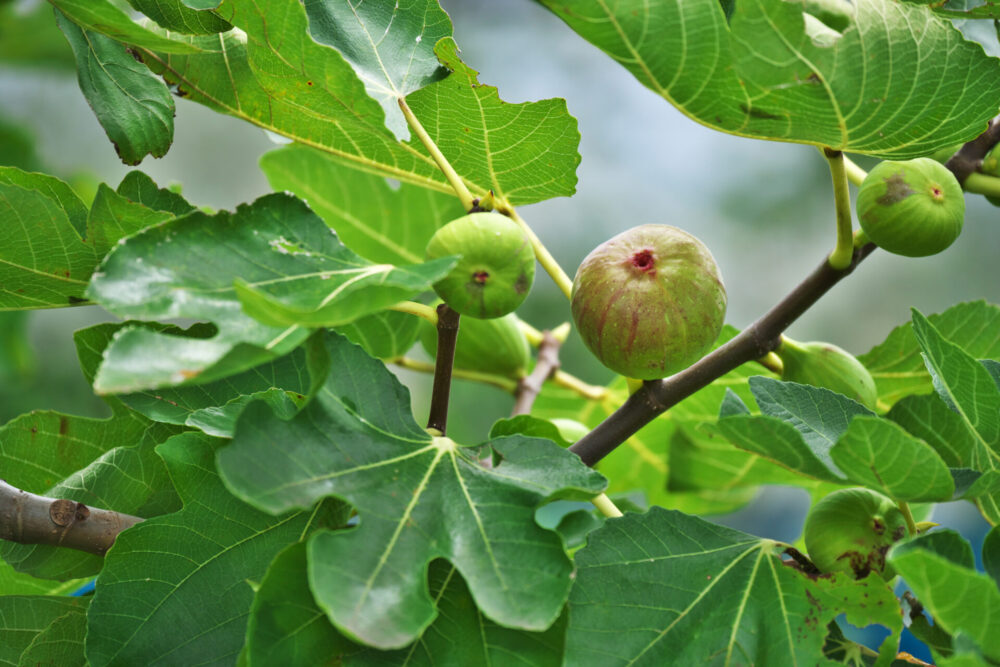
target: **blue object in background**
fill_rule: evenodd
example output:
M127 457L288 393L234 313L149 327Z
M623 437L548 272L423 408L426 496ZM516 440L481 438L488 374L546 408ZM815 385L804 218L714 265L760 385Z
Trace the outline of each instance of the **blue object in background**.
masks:
M69 594L70 596L81 597L93 593L95 589L96 578L86 583L76 590Z

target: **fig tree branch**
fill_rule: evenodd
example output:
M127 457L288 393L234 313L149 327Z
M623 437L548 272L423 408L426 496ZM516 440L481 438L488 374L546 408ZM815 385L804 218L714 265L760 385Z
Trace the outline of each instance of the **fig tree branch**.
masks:
M876 248L873 243L854 250L850 264L842 270L834 269L826 259L804 280L773 308L735 337L688 368L663 380L647 381L617 410L586 436L570 447L588 465L593 466L655 417L728 372L747 362L759 359L775 349L780 342L781 334L800 316L837 283L852 272L856 266Z
M967 179L979 169L983 160L993 147L1000 143L1000 116L991 120L986 131L963 145L944 165L953 172L960 184L966 186Z
M560 367L559 352L561 342L553 336L551 332L545 331L542 335L542 341L538 349L538 354L535 366L531 373L519 381L515 394L515 402L512 412L512 416L529 414L536 399L542 389L544 382L554 375Z
M443 436L446 432L446 427L454 358L460 317L458 313L445 304L441 304L437 308L438 319L437 326L438 340L431 400L427 428L437 430Z
M81 503L65 499L48 498L23 491L0 480L0 539L23 544L42 544L70 548L103 556L112 545L120 532L142 521L141 517L89 507Z

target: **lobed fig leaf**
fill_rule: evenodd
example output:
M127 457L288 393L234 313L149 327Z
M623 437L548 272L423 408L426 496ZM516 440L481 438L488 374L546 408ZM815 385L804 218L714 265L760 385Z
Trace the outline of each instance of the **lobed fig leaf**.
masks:
M687 367L709 350L721 331L726 311L726 294L715 260L703 243L688 233L672 226L649 224L630 229L600 245L586 257L577 272L572 291L572 314L583 341L605 366L627 377L642 379L661 378Z
M516 378L525 377L531 358L529 343L519 325L519 319L511 313L502 317L487 320L465 319L460 323L453 364L457 368ZM421 326L420 340L422 345L430 356L435 357L437 350L437 331L432 325Z
M874 571L887 580L896 574L886 567L886 554L891 546L906 535L907 530L904 516L892 500L874 491L863 488L838 489L824 497L811 508L806 518L803 536L808 556L822 573L849 572L858 580Z
M826 388L855 400L875 411L878 397L877 387L871 374L853 355L832 344L820 342L799 343L784 337L777 352L783 363L782 380Z
M962 189L954 175L940 163L930 158L919 158L903 162L886 161L877 165L864 180L858 193L856 206L861 228L870 240L889 252L910 257L922 257L939 253L951 245L958 237L962 229L965 207Z
M524 301L533 283L535 268L535 258L530 242L518 225L507 217L494 212L480 212L461 217L440 228L429 241L425 253L429 260L460 254L461 258L450 274L434 285L435 292L453 309L461 314L482 319L497 318L514 311Z

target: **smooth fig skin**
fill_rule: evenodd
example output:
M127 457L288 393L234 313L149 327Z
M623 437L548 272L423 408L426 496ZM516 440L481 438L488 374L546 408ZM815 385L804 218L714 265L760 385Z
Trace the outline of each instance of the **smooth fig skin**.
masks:
M776 352L783 362L782 380L821 387L847 396L872 410L876 409L878 394L876 384L870 373L853 355L832 344L820 342L801 343L785 338Z
M662 378L685 368L705 354L717 339L723 324L727 305L726 292L714 259L703 243L689 233L668 225L649 224L630 229L600 245L584 259L575 277L572 293L572 315L584 343L606 367L627 377L646 380Z
M822 573L846 572L859 579L874 571L887 580L896 575L891 568L886 567L885 556L891 546L907 534L905 518L893 501L879 493L865 488L838 489L824 497L811 508L806 519L803 535L808 556Z
M478 212L459 218L440 228L429 241L426 250L427 260L456 255L462 256L450 274L433 286L439 297L458 313L481 319L497 318L514 311L526 298L533 282L535 271L535 256L529 240L516 222L498 213Z
M965 204L962 189L954 175L943 165L929 158L920 158L903 162L886 161L877 165L867 176L859 189L856 206L861 228L872 242L889 252L910 257L922 257L939 253L948 247L958 238L963 226Z

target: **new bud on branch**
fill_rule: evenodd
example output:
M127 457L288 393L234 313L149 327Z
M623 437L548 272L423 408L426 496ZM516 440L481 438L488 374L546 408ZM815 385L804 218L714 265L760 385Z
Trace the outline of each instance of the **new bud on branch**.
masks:
M630 229L599 246L584 259L575 277L572 293L572 314L583 341L605 366L625 376L638 379L658 379L686 368L709 350L721 331L726 311L726 294L715 260L703 243L683 230L665 225L648 224Z
M535 258L530 242L517 223L498 213L480 212L461 217L440 228L427 244L426 255L429 260L458 254L461 258L450 274L434 285L434 290L449 307L461 314L483 319L497 318L512 312L524 301L533 283L535 268Z
M952 172L941 164L929 158L920 158L903 162L885 161L871 170L859 189L856 207L861 228L870 240L888 252L911 257L929 256L944 250L956 240L962 230L965 207L962 189Z

